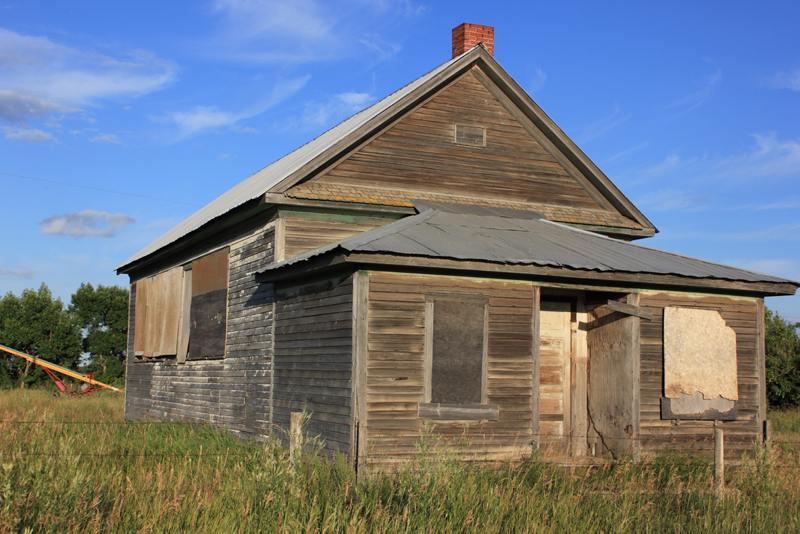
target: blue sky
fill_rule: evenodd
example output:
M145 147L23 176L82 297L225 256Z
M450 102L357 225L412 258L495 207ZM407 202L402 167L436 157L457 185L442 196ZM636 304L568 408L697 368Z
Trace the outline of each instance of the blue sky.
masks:
M289 1L225 0L181 2L61 2L0 0L0 184L4 193L0 221L0 294L46 284L66 302L81 282L126 285L127 277L115 277L114 268L168 229L246 177L450 58L451 29L463 22L495 26L495 58L662 232L642 244L800 280L800 85L800 4L793 2L419 2L411 0ZM800 296L769 298L766 305L795 320L800 320Z

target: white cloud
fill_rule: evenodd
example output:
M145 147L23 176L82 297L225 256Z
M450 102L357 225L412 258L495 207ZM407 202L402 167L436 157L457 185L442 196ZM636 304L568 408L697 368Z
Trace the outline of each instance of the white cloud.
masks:
M677 109L680 115L687 113L707 103L713 96L717 87L722 82L722 75L721 71L718 67L714 66L715 72L705 78L703 87L699 90L675 101L667 105L667 109Z
M122 142L116 134L101 133L89 139L90 142L99 143L122 144Z
M31 143L42 143L50 141L56 141L56 138L52 134L38 129L30 128L9 127L5 126L2 129L6 139L26 142Z
M310 74L302 77L290 80L283 80L277 83L271 93L267 98L245 110L237 113L221 110L215 106L198 106L189 111L173 111L168 113L163 117L153 119L155 120L171 122L179 127L179 139L184 139L206 130L224 127L233 127L238 121L251 118L264 112L296 93L309 81ZM245 133L258 133L253 128L240 128L236 127L236 131L241 131Z
M39 118L48 117L58 113L71 113L79 110L41 99L25 91L17 90L0 89L0 118L14 124L26 124L29 118Z
M222 18L221 28L208 44L212 54L235 60L262 63L302 63L337 59L346 56L363 53L365 47L381 61L399 51L399 45L385 41L375 31L376 17L416 17L425 10L409 0L400 1L378 0L347 1L291 0L215 0L214 12ZM350 16L355 11L367 16ZM360 20L370 26L359 27Z
M136 221L124 213L111 214L105 211L85 210L84 211L52 216L40 223L41 234L58 235L65 235L77 237L95 236L102 237L115 237L117 229L122 229Z
M91 106L102 100L124 97L137 97L163 88L176 78L177 67L171 62L157 57L151 53L143 50L135 50L117 58L87 50L80 50L56 43L45 37L23 35L10 30L0 28L0 118L16 123L23 123L29 118L37 118L57 113L68 113L77 111L74 106Z
M532 94L538 92L544 85L547 79L547 74L543 71L540 68L536 67L534 73L530 76L531 82L530 80L528 92Z
M38 272L27 268L19 266L12 265L11 268L0 268L0 276L22 279L30 279L34 277Z
M592 123L587 125L582 128L583 132L576 137L576 143L581 144L599 138L612 129L630 119L632 115L630 112L623 112L616 104L612 113Z
M296 129L307 130L328 127L368 107L375 99L371 93L346 92L331 97L327 100L322 102L317 101L305 103L303 114L297 118L288 121L283 125L287 129Z
M767 134L754 134L755 144L750 150L743 154L729 156L718 161L711 170L714 177L727 180L736 179L749 181L800 175L800 141L792 140L779 140L774 132Z
M789 89L793 91L800 91L800 69L788 73L784 72L779 72L773 77L771 86L776 89Z
M640 198L636 203L653 211L669 211L680 210L682 211L708 203L708 197L689 194L684 191L672 189L664 189L646 195Z
M604 160L602 164L608 164L618 160L623 159L632 154L640 150L649 146L649 142L644 142L624 150Z

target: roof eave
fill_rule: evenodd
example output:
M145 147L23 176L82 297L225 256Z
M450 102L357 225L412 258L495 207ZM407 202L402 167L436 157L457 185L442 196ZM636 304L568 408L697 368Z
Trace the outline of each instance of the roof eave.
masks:
M313 273L317 274L334 269L349 268L353 271L364 265L380 269L393 268L424 271L437 270L514 278L522 277L528 280L598 289L607 288L648 289L674 290L678 288L702 292L755 297L794 295L800 285L795 283L751 282L710 278L699 278L680 275L588 270L530 264L515 264L496 262L465 260L359 252L349 252L338 246L322 254L300 262L280 266L256 273L257 280L261 282L284 282Z

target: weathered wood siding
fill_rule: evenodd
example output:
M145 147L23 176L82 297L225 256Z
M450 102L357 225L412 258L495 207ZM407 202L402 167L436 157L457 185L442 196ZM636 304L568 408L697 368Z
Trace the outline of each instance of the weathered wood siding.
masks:
M330 215L326 217L302 217L282 216L283 224L285 225L284 259L289 258L319 247L346 239L349 237L380 227L397 219L388 219L369 217L338 217Z
M657 451L665 449L697 450L713 455L714 421L680 421L679 426L668 420L661 420L660 399L664 395L663 360L663 307L699 308L718 311L728 326L736 332L738 393L738 420L719 423L725 432L725 457L731 461L740 460L743 452L752 449L754 441L760 438L761 420L759 408L759 360L758 319L759 301L754 299L701 296L676 293L641 292L639 305L654 312L652 321L641 320L641 360L640 375L641 385L640 408L642 451ZM703 442L696 439L708 440Z
M588 411L593 430L599 438L597 454L604 454L608 450L615 458L624 453L636 453L638 449L639 425L640 333L640 319L614 311L604 305L593 310L589 315L587 342L589 355L588 402ZM627 304L638 305L638 295L629 295L626 299Z
M352 396L351 389L352 357L353 291L352 275L342 277L315 282L302 286L278 287L276 294L275 325L275 352L273 410L273 427L282 429L281 440L287 442L291 413L305 410L310 416L306 433L324 439L324 452L330 455L336 452L350 453Z
M540 353L539 371L540 375L539 388L539 443L544 452L550 449L559 450L557 446L569 435L570 407L571 317L571 302L546 301L544 297L540 305Z
M523 202L527 201L592 209L604 209L552 154L547 151L487 89L471 72L326 173L319 181L360 186L379 186L403 190L417 190ZM455 144L455 124L486 128L486 147Z
M132 344L135 334L135 299L132 295L129 323L129 352L126 384L125 417L132 419L152 418L168 420L183 419L227 425L233 431L247 437L263 439L269 434L272 330L272 316L274 301L273 284L258 284L250 273L262 266L272 263L274 251L274 229L257 232L230 245L230 273L228 291L226 354L224 359L188 362L178 365L175 360L137 360L133 357Z
M425 432L425 421L418 416L418 404L424 402L424 361L426 292L478 293L489 297L487 391L489 404L499 405L499 420L469 424L435 421L434 434L442 436L450 446L464 438L471 444L467 449L479 459L512 459L530 453L532 436L533 347L532 298L534 289L530 284L454 277L392 274L371 271L368 284L368 337L366 383L366 440L368 461L386 464L411 457Z

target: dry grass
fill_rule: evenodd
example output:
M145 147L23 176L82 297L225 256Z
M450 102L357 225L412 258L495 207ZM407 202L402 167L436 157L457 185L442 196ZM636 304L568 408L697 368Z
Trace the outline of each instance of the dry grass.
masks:
M624 462L605 469L564 471L535 460L514 467L482 468L448 461L412 466L393 475L376 475L357 484L352 469L342 462L326 463L309 454L293 469L283 448L239 442L206 426L128 423L122 421L122 397L104 393L81 399L51 398L43 391L0 391L0 532L562 532L800 532L800 464L794 450L779 449L769 460L765 455L733 475L724 499L714 499L710 466L700 461L670 456L642 466ZM776 439L799 440L800 412L784 413L775 425ZM86 421L112 424L73 424L66 421Z

